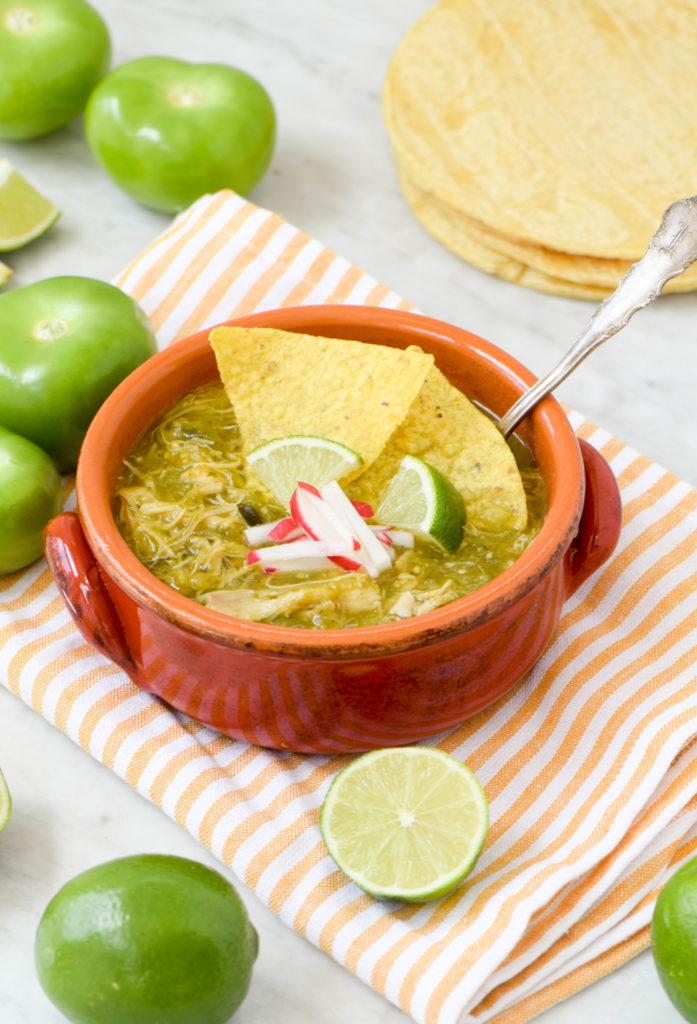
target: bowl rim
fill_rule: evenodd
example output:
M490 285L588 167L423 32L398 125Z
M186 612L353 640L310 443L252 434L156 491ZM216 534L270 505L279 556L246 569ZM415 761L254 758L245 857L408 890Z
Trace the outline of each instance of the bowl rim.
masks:
M505 611L527 592L535 587L563 558L578 528L584 495L583 465L576 436L562 407L552 396L545 398L528 417L536 432L555 436L555 474L576 492L576 501L552 502L539 533L514 563L488 583L465 596L422 615L373 626L315 630L253 622L211 610L161 581L140 562L118 532L106 483L108 450L111 442L131 416L133 407L147 406L152 378L174 373L207 347L212 325L162 349L130 374L107 398L88 428L78 463L76 484L79 515L89 544L102 571L139 605L182 629L221 644L275 654L354 659L399 651L442 640L452 633L474 627ZM410 344L430 339L445 343L453 350L464 349L500 372L519 395L537 379L527 368L495 345L462 328L410 311L379 307L338 305L307 306L274 309L223 321L238 326L265 326L306 333L331 334L332 327L350 338L350 327L358 322L378 330L397 333ZM149 423L165 407L155 402L149 412Z

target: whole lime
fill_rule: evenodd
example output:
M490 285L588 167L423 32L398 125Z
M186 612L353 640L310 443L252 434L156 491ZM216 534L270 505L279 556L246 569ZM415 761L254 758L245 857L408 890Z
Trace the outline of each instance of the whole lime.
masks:
M246 995L258 949L258 936L234 887L217 872L197 862L174 856L145 854L116 859L87 870L69 881L48 904L37 930L35 953L39 980L50 999L73 1024L218 1024L228 1021Z
M693 1024L697 1024L697 857L690 860L671 877L659 894L652 920L651 933L652 951L660 980L671 1001L681 1014Z

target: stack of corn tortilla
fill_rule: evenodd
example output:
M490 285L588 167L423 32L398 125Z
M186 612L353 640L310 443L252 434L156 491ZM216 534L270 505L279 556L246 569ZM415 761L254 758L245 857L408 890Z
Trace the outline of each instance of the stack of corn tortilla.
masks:
M609 294L632 263L640 259L670 202L697 193L697 0L571 0L558 4L542 0L443 0L428 11L403 38L390 63L384 89L384 114L402 189L413 212L435 237L474 266L511 281L556 294L595 299ZM667 289L686 290L697 288L697 264L668 284Z

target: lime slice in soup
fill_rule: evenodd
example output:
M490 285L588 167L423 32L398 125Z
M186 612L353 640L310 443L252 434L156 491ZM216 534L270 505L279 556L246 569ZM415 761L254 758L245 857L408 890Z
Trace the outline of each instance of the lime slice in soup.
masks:
M10 793L2 772L0 769L0 832L4 828L10 818L12 803Z
M466 516L464 502L461 495L450 482L432 466L413 456L405 456L384 497L375 515L377 522L409 529L435 541L448 552L453 553L461 544Z
M440 897L453 889L470 873L481 851L488 831L488 802L479 781L465 765L438 749L423 746L376 750L357 758L335 778L323 803L320 820L322 836L333 860L359 887L380 898L418 902Z
M279 438L262 444L247 454L247 461L261 481L284 506L288 507L292 493L300 481L318 488L334 480L342 480L353 475L361 468L363 461L360 455L346 445L320 437L304 435L298 435Z
M7 159L0 159L0 251L4 252L17 249L38 237L50 228L60 216L58 209L46 198L33 188L13 167Z

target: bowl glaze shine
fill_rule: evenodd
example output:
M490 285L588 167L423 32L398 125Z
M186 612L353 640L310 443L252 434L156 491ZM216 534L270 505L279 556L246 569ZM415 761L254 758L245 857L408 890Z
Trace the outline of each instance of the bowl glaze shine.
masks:
M311 752L356 751L413 742L454 726L492 703L524 677L546 647L556 627L564 600L609 557L618 539L621 521L619 491L609 466L593 448L577 440L561 407L551 398L545 399L516 432L531 450L546 480L549 510L539 534L512 567L475 592L424 615L378 626L331 630L310 630L247 622L212 611L167 587L139 562L119 534L112 512L112 497L123 460L152 420L184 393L216 378L217 368L206 330L169 347L143 364L116 389L97 414L85 439L77 472L78 513L64 513L46 527L46 555L61 592L83 635L142 687L188 715L224 733L268 747ZM309 306L276 310L237 319L233 323L362 340L399 347L417 344L434 355L437 364L456 387L500 417L535 379L530 372L502 351L462 329L412 313L361 306Z

